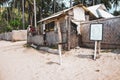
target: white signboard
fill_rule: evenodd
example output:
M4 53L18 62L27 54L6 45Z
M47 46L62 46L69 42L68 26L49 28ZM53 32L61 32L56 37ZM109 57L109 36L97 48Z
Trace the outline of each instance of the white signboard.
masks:
M96 23L92 24L91 23L90 30L90 40L97 40L95 41L100 40L98 41L102 40L102 35L103 29L102 31L103 24L99 23L98 24Z

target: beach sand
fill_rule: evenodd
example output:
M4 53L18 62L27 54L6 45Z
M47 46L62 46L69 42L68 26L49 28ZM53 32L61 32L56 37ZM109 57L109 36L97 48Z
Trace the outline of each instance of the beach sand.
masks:
M0 80L120 80L120 50L108 51L102 51L100 54L100 59L99 57L96 61L92 59L92 55L94 51L93 49L83 48L73 49L69 51L64 53L62 56L62 61L63 59L62 65L59 65L59 55L50 53L32 48L28 48L22 45L26 44L26 41L14 42L4 41L0 41Z

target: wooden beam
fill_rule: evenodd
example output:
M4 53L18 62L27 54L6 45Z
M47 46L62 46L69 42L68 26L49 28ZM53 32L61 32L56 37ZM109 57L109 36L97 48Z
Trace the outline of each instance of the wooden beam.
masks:
M68 50L70 50L70 49L71 44L70 46L71 42L70 40L72 38L70 37L71 35L71 16L69 16L67 20L68 21L67 24L67 29L68 27L67 32L67 37L68 35L67 40Z
M43 22L42 27L42 32L44 35L45 26L45 22Z

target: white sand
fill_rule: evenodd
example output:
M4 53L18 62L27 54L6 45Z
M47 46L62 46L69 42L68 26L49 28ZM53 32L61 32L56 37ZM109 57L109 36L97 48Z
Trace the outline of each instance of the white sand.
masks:
M0 41L0 80L120 80L120 54L115 54L120 52L119 51L119 50L112 52L105 53L101 53L101 57L95 61L91 59L91 56L90 56L93 52L93 50L91 49L79 48L81 49L74 49L68 52L62 56L63 58L63 64L61 65L57 64L59 63L59 56L55 54L48 53L43 51L38 51L34 49L30 48L27 48L23 47L23 44L27 43L23 41L19 42L14 42Z

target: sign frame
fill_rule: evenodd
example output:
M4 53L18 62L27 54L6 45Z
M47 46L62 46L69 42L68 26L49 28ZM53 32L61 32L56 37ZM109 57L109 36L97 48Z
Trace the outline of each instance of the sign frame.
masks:
M91 23L90 26L90 32L89 39L93 41L102 41L103 39L103 23ZM94 31L94 32L93 33L93 31ZM98 32L97 33L97 31L98 31Z

